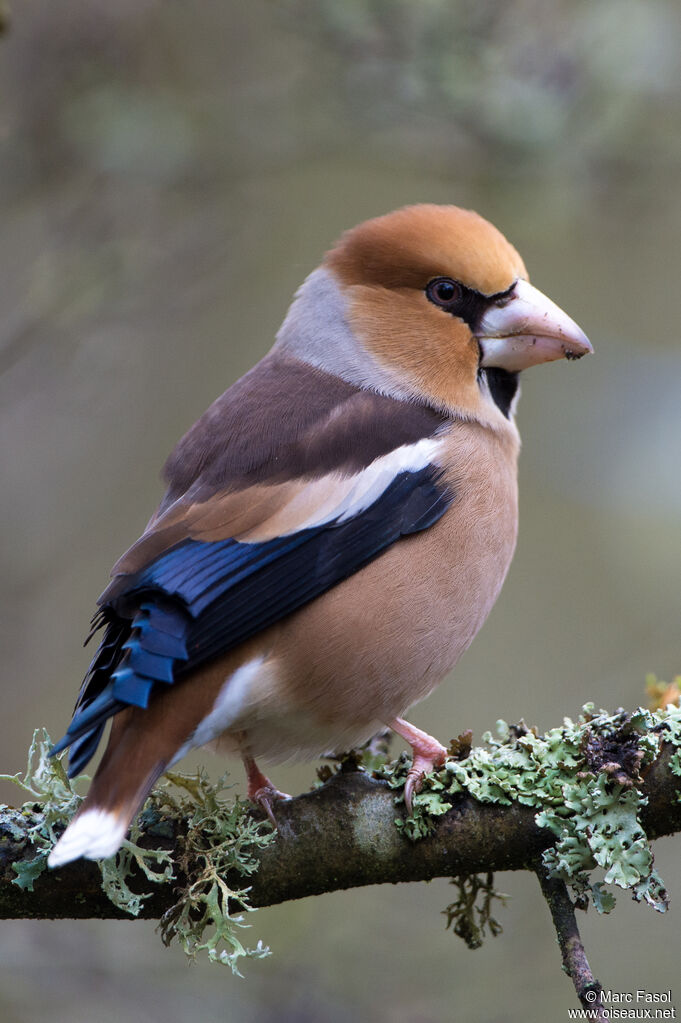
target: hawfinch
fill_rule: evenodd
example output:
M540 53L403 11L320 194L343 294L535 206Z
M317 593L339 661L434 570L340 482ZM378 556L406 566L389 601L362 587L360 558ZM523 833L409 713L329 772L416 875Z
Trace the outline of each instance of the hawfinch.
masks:
M93 755L109 718L113 718L109 742L85 800L48 860L53 867L82 856L97 859L114 855L155 780L188 751L208 743L244 759L250 796L272 813L272 801L283 797L257 767L256 759L281 760L355 748L387 725L406 740L414 752L404 797L408 808L424 773L445 760L444 746L403 719L406 710L432 692L468 647L494 604L511 561L516 539L518 433L514 420L520 370L552 360L578 358L592 350L587 337L567 315L529 283L523 260L498 230L475 213L452 206L416 205L370 220L347 232L299 288L270 352L216 401L181 440L165 464L166 493L141 537L116 564L93 621L104 633L80 692L71 724L54 752L70 747L70 775L79 774Z

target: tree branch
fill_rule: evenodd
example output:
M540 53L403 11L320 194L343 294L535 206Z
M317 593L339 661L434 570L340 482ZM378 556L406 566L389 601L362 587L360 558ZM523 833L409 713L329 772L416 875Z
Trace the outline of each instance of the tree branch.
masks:
M603 1012L601 1002L602 987L592 973L578 929L573 905L564 882L550 876L544 865L540 862L537 866L537 873L542 891L550 910L562 955L565 972L572 980L578 997L584 1009L590 1010L590 1018L598 1023L604 1023L607 1019Z
M513 806L482 805L466 797L438 821L434 834L414 844L395 827L395 818L405 812L394 806L395 792L384 782L374 780L363 772L339 772L320 789L277 805L278 831L274 843L256 853L260 863L251 883L249 901L255 908L356 886L426 880L481 871L529 868L532 861L551 841L553 836L535 826L532 808ZM38 877L33 893L17 888L12 863L34 856L28 835L14 837L25 825L20 811L0 807L0 918L37 917L126 917L101 892L101 874L94 864L82 860ZM171 884L154 891L141 910L140 917L157 918L174 902ZM144 827L139 844L176 851L177 835L160 836L153 822Z
M415 843L395 827L395 819L405 812L394 804L394 789L364 773L340 771L321 788L277 806L278 831L274 843L256 853L259 864L251 883L250 902L256 908L357 886L414 881L501 870L535 870L540 853L555 842L553 835L535 824L535 808L518 804L480 803L467 796L456 796L451 810L436 819L433 834ZM99 868L85 860L38 876L32 892L18 888L12 864L35 856L22 811L0 806L0 918L126 918L126 914L113 905L102 892ZM668 770L674 747L667 744L647 772L641 789L649 800L640 817L649 839L681 831L681 806L677 793L678 780ZM164 820L161 830L151 816L144 826L140 845L177 851L177 835ZM157 886L139 913L142 918L158 918L173 902L173 885ZM150 883L142 877L140 887L147 891Z
M171 784L192 794L179 802L168 789L158 790L148 801L123 856L102 866L81 860L54 871L44 871L47 850L79 803L59 761L49 759L50 737L35 731L25 780L14 779L37 800L18 809L0 806L0 918L130 918L124 907L141 918L160 919L164 942L176 935L190 955L198 948L235 969L238 956L266 954L262 947L246 951L234 934L235 912L352 887L456 877L468 897L446 910L463 937L484 920L487 908L475 905L475 892L485 890L492 899L492 871L533 869L550 909L566 969L581 1002L595 1020L604 1019L599 985L589 967L565 880L604 909L613 904L612 895L588 879L597 862L606 869L605 881L630 888L635 897L663 911L668 900L646 841L680 830L681 716L677 710L596 713L588 706L580 719L540 736L522 725L500 727L500 739L488 738L488 749L472 750L466 735L451 744L450 758L417 798L415 817L403 822L404 807L394 799L408 772L404 758L383 769L384 781L357 769L357 760L349 756L322 787L276 807L278 829L271 839L252 823L265 817L262 811L220 803L221 783L170 775ZM166 852L173 863L173 880L155 884L156 868L170 878ZM213 926L212 938L201 938L206 925ZM112 899L102 890L103 872ZM467 918L458 920L462 901Z

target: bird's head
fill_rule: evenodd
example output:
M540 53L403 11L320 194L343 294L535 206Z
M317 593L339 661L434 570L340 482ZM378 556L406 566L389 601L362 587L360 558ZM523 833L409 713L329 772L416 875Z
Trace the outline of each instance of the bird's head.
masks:
M355 383L487 421L500 411L508 418L517 386L517 372L533 365L563 358L576 359L593 350L588 339L575 322L529 282L527 272L519 254L496 228L474 212L455 207L425 204L407 207L363 223L345 233L301 289L279 337L285 341L297 329L299 354Z

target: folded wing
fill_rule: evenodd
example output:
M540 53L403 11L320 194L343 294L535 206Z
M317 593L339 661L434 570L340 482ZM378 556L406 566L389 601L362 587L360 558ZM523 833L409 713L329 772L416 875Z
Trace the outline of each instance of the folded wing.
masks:
M95 752L107 719L127 705L144 707L205 662L224 653L293 612L365 566L403 536L428 528L443 515L455 496L443 483L437 457L445 422L436 413L362 391L297 362L271 367L266 360L251 375L250 389L241 381L222 396L194 428L194 465L186 437L168 463L169 491L145 533L115 567L113 581L101 597L94 628L105 626L104 636L83 684L71 724L54 752L70 747L70 775L78 774ZM305 393L314 385L314 416L279 398L296 391L284 378L289 367ZM243 435L254 429L259 415L261 452L245 466L237 457L230 470L230 455L248 450ZM278 407L262 399L270 380L277 381ZM272 440L263 446L263 433Z

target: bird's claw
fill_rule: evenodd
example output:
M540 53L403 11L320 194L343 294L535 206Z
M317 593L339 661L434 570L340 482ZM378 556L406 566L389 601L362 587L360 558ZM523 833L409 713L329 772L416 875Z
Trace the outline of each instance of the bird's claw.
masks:
M274 828L278 830L278 824L273 810L272 803L278 801L287 801L292 799L292 796L280 791L270 784L267 784L249 793L249 799L254 802L260 805L265 811Z
M412 765L407 774L404 790L404 800L408 815L413 816L413 796L421 790L423 783L424 776L431 771L442 766L446 758L446 751L444 747L440 747L437 751L426 756L415 754Z
M422 786L423 776L419 771L415 771L412 767L408 772L404 790L404 800L408 816L413 816L413 795L419 792Z

